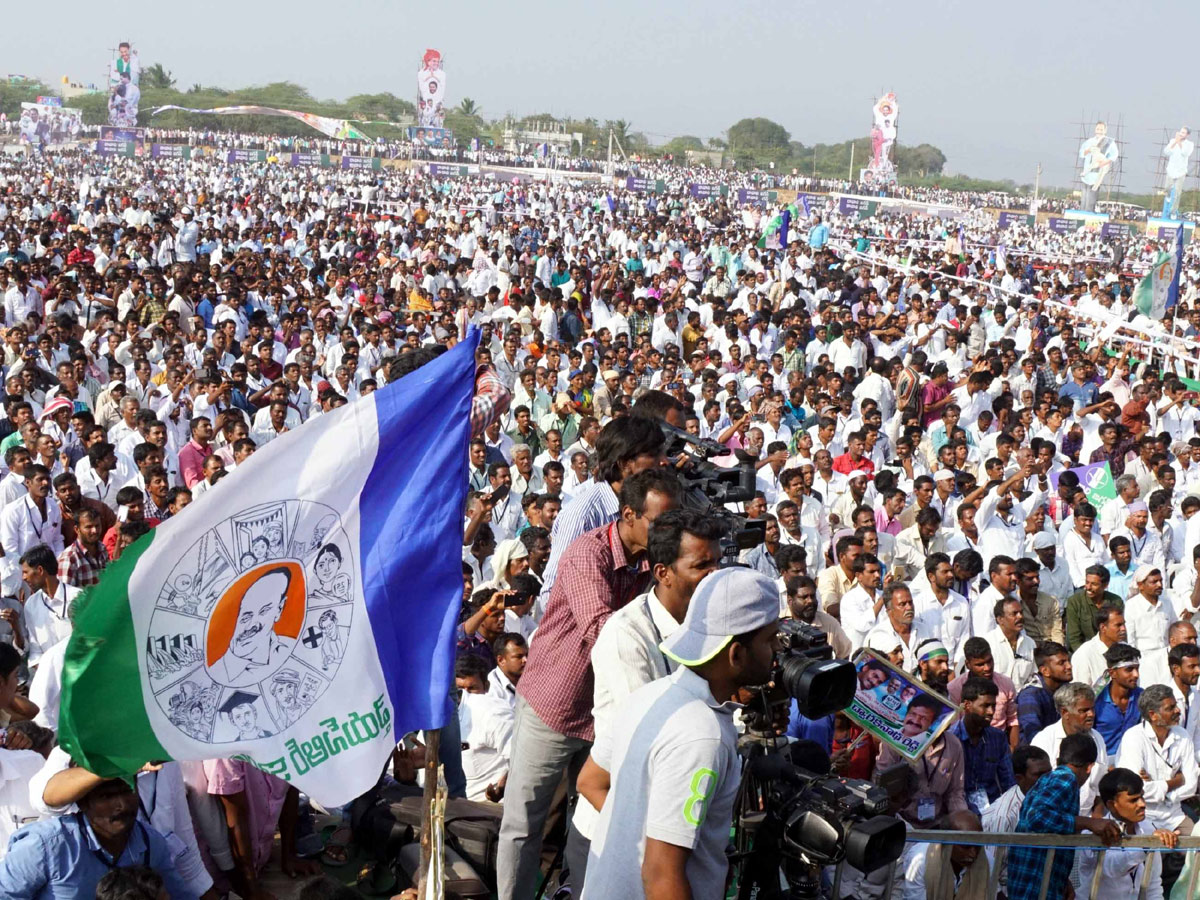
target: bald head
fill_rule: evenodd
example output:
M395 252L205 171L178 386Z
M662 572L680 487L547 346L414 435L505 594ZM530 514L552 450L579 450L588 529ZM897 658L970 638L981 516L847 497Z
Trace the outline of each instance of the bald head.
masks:
M1197 630L1190 622L1181 620L1174 623L1169 627L1168 634L1169 647L1173 647L1180 644L1191 643L1196 643L1197 639Z
M968 832L982 832L982 826L980 818L974 813L969 810L962 810L949 813L945 818L945 823L948 830Z
M963 810L950 813L944 819L947 830L965 832L979 832L983 831L980 819L976 814L968 810ZM954 845L950 852L951 864L957 874L973 865L979 857L981 847L969 845Z

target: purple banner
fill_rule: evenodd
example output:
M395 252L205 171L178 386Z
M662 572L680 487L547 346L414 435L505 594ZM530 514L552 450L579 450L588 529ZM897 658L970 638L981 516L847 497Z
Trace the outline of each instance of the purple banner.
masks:
M151 144L151 157L165 159L190 159L196 149L188 145L176 144Z
M689 186L689 195L696 199L708 199L714 197L728 195L729 189L727 185L702 183L691 183Z
M1009 211L1000 211L999 216L998 225L999 229L1003 230L1015 224L1032 227L1036 217L1025 213Z
M1049 229L1054 233L1063 235L1072 233L1082 227L1085 222L1081 219L1074 219L1062 217L1050 217L1048 221Z
M740 205L751 205L763 207L776 203L778 198L778 193L773 190L749 189L742 188L737 190L737 200Z
M343 155L341 157L340 168L344 170L363 171L382 170L382 158L378 157L364 157Z
M1102 224L1101 229L1101 234L1102 238L1114 238L1127 239L1134 235L1134 228L1128 224L1107 222Z
M267 157L266 151L262 150L236 149L229 151L226 158L227 163L248 163L265 162Z

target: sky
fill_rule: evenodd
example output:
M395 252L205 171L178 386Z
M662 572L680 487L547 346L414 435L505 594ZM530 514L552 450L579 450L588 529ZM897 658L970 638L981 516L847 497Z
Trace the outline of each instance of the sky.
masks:
M383 91L415 99L415 74L425 47L444 54L448 103L471 97L488 118L539 113L626 120L658 144L676 135L719 136L739 118L761 116L777 121L805 145L868 135L872 99L889 90L898 94L900 144L933 143L948 156L946 172L1031 183L1040 162L1043 183L1066 186L1072 179L1082 120L1122 121L1123 182L1127 191L1151 188L1164 130L1200 121L1196 91L1185 91L1184 38L1200 29L1200 4L1161 0L1138 7L1101 0L1082 6L1051 0L1010 0L1002 4L909 0L904 3L716 2L712 0L609 1L601 4L531 0L415 4L374 0L172 3L123 0L119 15L101 4L62 0L54 6L55 29L38 4L8 4L0 72L97 83L105 74L109 48L131 41L145 66L161 61L185 88L194 83L227 87L291 80L330 100Z

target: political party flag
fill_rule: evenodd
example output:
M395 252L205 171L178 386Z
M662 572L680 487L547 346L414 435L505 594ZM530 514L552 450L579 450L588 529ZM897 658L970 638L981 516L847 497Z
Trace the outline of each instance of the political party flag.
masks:
M1117 494L1109 462L1100 462L1068 469L1077 475L1081 486L1085 491L1088 502L1095 507L1098 512L1110 501L1116 499ZM1057 492L1059 472L1053 471L1049 475L1052 487Z
M780 237L780 248L786 248L788 244L788 236L791 219L791 213L789 209L785 209L781 216L781 221L779 233Z
M64 665L59 740L78 764L103 777L127 776L151 760L242 759L292 783L325 805L342 805L373 786L400 736L413 730L439 728L444 722L453 671L454 633L461 604L461 538L477 330L462 343L400 380L274 440L235 469L220 486L125 550L78 603Z
M208 108L190 108L173 105L165 105L154 109L149 113L152 117L168 111L176 111L195 114L220 116L239 115L257 115L290 117L306 124L330 138L339 139L368 140L368 136L362 132L347 120L328 117L300 111L249 105Z
M804 216L806 219L811 217L810 200L807 194L803 194L800 199L802 204L803 212Z
M1169 310L1178 304L1180 279L1182 268L1185 229L1181 224L1176 230L1176 241L1174 253L1161 253L1151 269L1138 285L1134 293L1134 304L1138 311L1151 318L1161 320Z

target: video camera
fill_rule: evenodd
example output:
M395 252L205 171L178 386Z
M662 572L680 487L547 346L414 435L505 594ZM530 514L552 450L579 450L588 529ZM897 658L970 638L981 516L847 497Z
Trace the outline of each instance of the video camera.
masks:
M791 900L820 897L820 867L845 862L866 874L889 864L902 855L907 829L900 819L887 814L890 800L886 789L861 780L817 774L804 768L806 760L793 758L792 750L803 745L789 745L777 753L757 757L747 762L739 795L739 814L735 823L738 833L738 900L772 900L790 896ZM780 869L789 885L786 893L780 888Z
M709 461L714 457L729 455L731 449L716 441L703 439L660 420L659 424L666 440L665 454L673 459L683 456L686 462L676 469L683 486L683 506L706 512L724 523L726 534L721 540L722 567L735 565L740 551L758 546L765 540L765 521L751 520L726 508L728 503L745 503L754 500L756 489L756 470L753 458L741 451L733 451L738 461L733 467L720 467Z

